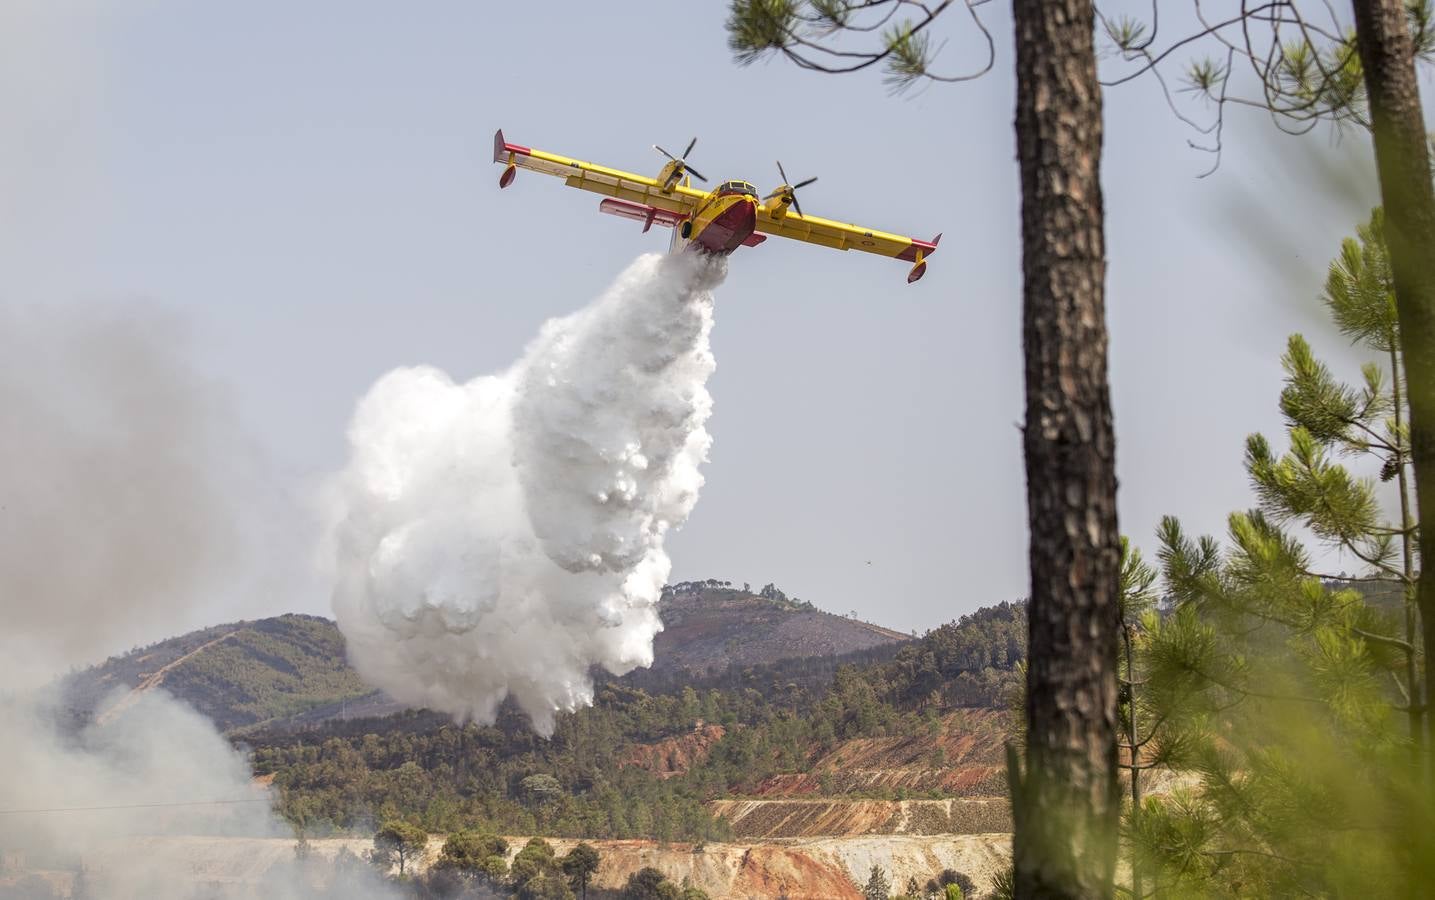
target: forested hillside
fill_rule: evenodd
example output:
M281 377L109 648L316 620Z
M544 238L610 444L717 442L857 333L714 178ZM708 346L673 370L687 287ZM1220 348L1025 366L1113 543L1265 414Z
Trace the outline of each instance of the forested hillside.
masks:
M306 729L276 728L246 734L257 774L273 780L285 816L311 833L370 828L375 821L405 817L435 832L475 826L501 833L532 833L597 838L716 839L732 834L710 803L719 799L781 795L783 778L813 775L808 795L884 800L1002 795L999 756L1001 717L957 722L947 713L955 707L1003 708L1023 654L1024 608L1002 603L930 632L882 662L842 666L819 687L780 678L781 667L726 671L707 685L657 693L613 680L599 687L594 707L560 717L552 740L537 738L517 711L506 707L494 726L457 725L430 713L409 712L381 718L328 721ZM833 753L850 741L890 737L888 766L909 773L900 778L851 777L855 766ZM685 753L680 765L651 765L648 749L696 732L702 735L701 752ZM988 821L980 830L1003 830L1005 811ZM982 751L955 753L957 745L974 746L979 734Z
M224 731L237 731L283 720L302 727L335 718L389 715L403 711L403 706L364 685L345 660L343 638L332 620L293 614L267 619L216 626L133 650L66 678L67 703L83 721L117 692L163 688L206 714ZM792 600L771 584L758 593L715 580L675 584L664 591L660 612L666 627L655 639L655 664L631 673L624 682L659 692L710 679L729 684L756 677L779 677L816 687L828 681L839 663L887 659L907 636L872 624L818 610L810 604ZM598 669L594 674L599 681L613 676Z
M292 614L268 619L217 626L135 650L68 677L64 685L70 706L83 716L90 713L119 690L141 691L162 688L209 717L222 730L227 731L367 695L370 691L345 661L343 638L330 620L312 616Z

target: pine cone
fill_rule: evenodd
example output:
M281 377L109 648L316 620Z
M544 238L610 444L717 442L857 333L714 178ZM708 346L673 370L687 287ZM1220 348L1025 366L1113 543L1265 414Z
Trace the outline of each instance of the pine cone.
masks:
M1388 482L1395 478L1399 471L1399 464L1396 457L1392 456L1387 459L1383 465L1380 474L1380 480L1383 482Z

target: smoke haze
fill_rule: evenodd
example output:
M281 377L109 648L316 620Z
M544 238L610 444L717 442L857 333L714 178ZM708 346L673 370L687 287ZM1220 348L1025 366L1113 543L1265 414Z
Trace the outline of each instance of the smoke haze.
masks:
M250 509L240 505L235 488L252 486L254 463L228 414L222 391L198 378L184 359L185 335L176 319L144 306L106 313L52 306L23 308L0 306L0 527L0 598L7 626L0 638L0 674L10 686L35 684L66 664L89 663L142 640L174 634L206 596L220 594L252 563L250 541L258 528Z
M513 695L541 734L552 734L555 713L589 704L593 698L589 667L598 663L617 675L652 662L652 638L661 627L655 607L670 570L663 537L682 524L696 501L710 439L704 427L712 406L705 384L715 365L707 343L712 321L712 291L725 274L725 262L681 254L640 256L599 300L573 315L549 321L518 362L505 372L456 385L445 373L425 366L395 370L378 381L360 403L349 430L352 460L331 486L332 541L336 559L334 609L353 664L364 678L403 702L489 723L505 696Z
M51 897L38 875L11 890L6 867L85 873L87 897L179 899L202 893L189 851L173 838L200 835L293 836L288 826L271 813L268 792L253 785L248 764L207 719L158 690L133 698L118 715L100 717L86 728L73 721L55 687L38 689L68 663L93 662L133 641L174 634L199 611L259 580L254 528L277 511L256 486L256 466L219 390L196 375L185 358L184 332L177 320L155 309L134 305L107 315L72 308L0 306L0 616L0 832L0 896ZM265 897L314 897L311 883L291 865L276 867L265 886ZM245 896L240 884L227 895Z

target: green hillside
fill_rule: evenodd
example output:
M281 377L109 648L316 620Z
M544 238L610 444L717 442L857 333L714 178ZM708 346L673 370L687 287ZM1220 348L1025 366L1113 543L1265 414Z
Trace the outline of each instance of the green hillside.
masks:
M1005 821L1001 752L1004 714L954 715L958 709L1004 709L1024 653L1025 607L1002 603L905 643L887 661L837 667L822 684L810 688L782 677L786 664L744 669L732 685L733 671L657 694L615 680L599 686L593 707L559 716L552 740L538 738L514 706L506 703L495 725L457 725L437 714L412 712L377 718L326 721L310 728L252 729L242 741L252 752L256 773L273 778L283 814L312 834L369 827L375 819L405 817L439 833L472 825L508 834L538 833L595 838L715 839L730 835L729 823L713 813L713 801L736 798L812 796L888 801L991 797L1000 807L985 813L979 831Z
M70 705L82 713L95 712L117 689L142 690L162 689L186 701L226 732L371 694L345 660L342 636L331 621L313 616L291 614L272 618L213 627L140 649L69 677L65 686Z
M82 717L101 712L102 705L115 691L163 689L204 713L226 732L243 732L268 722L304 728L330 719L390 715L405 707L362 683L345 659L343 636L332 621L320 617L294 614L216 626L137 649L67 678L69 704ZM823 683L841 662L887 659L907 636L872 624L828 613L789 598L770 585L760 595L714 580L676 584L665 591L659 610L667 629L655 638L655 666L632 673L623 683L652 690L670 689L702 678L741 679L776 666L785 678L806 684ZM612 676L595 670L598 680Z

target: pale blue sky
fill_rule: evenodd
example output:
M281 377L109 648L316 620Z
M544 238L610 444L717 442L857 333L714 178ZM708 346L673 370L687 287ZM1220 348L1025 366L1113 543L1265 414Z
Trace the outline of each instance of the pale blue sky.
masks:
M0 15L0 114L13 141L0 154L9 220L0 226L0 302L117 305L143 300L182 311L199 367L230 390L245 427L273 462L277 479L296 491L342 463L345 427L356 399L391 366L430 362L463 379L508 365L544 319L587 303L638 253L665 249L667 236L597 213L597 198L530 174L500 193L489 152L495 127L515 141L633 171L657 171L654 141L674 149L698 134L693 163L714 179L740 176L770 189L779 157L794 178L821 177L802 197L807 211L943 241L924 281L908 287L902 263L773 240L737 254L716 303L713 445L706 489L686 528L670 542L675 577L775 583L803 599L902 629L921 629L1026 591L1017 181L1009 23L1002 8L989 10L1000 56L985 80L894 100L875 74L833 79L777 63L737 68L721 30L727 4L652 2L545 4L324 2L33 4L21 0ZM1278 355L1290 330L1318 331L1314 294L1328 260L1365 202L1303 198L1297 156L1330 152L1328 138L1282 139L1254 114L1231 123L1225 166L1211 178L1149 81L1109 91L1105 166L1110 272L1108 290L1123 529L1146 544L1160 514L1179 513L1196 530L1221 530L1226 512L1250 503L1239 461L1247 432L1277 429ZM327 611L327 596L313 588L265 597L255 608L203 610L205 621L286 608ZM1279 240L1252 241L1264 220L1278 223ZM1319 329L1316 346L1337 353L1343 342Z

